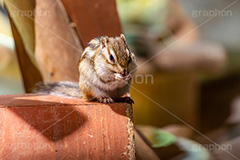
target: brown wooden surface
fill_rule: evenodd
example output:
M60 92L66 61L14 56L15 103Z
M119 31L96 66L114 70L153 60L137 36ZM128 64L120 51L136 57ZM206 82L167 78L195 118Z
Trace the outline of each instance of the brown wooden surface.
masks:
M23 82L24 84L25 90L27 93L31 92L36 82L42 81L41 75L39 71L36 66L36 62L34 58L34 49L35 43L34 38L35 40L34 27L34 15L22 15L22 13L28 11L28 13L32 11L34 13L33 9L35 5L35 1L33 0L24 0L20 1L8 0L3 2L6 8L8 13L12 31L15 43L17 56L18 57L18 61L22 75Z
M119 36L121 33L121 27L116 7L116 2L113 0L103 0L99 1L93 0L81 0L77 1L73 0L62 0L63 3L67 11L69 16L71 19L76 25L77 32L84 47L86 47L87 44L92 38L106 35L109 36Z
M16 50L18 61L20 68L24 85L24 86L26 93L31 93L36 83L42 81L42 79L41 75L39 71L36 67L32 62L27 54L27 52L24 46L23 42L17 29L11 18L10 21L10 22L14 39L15 42Z
M35 57L43 77L44 81L50 82L55 81L73 81L77 82L79 77L78 70L78 63L83 50L81 45L77 34L71 26L66 12L61 2L61 1L36 0L36 13L45 13L44 15L40 14L36 14L35 19L35 26L36 42Z
M31 159L78 159L82 160L89 159L114 159L134 159L133 128L131 118L132 109L130 105L122 103L117 103L109 105L97 103L84 102L83 100L63 98L53 96L29 94L30 95L14 95L0 96L0 159L4 159L8 160L12 159L22 159L26 160ZM128 157L130 153L132 157Z

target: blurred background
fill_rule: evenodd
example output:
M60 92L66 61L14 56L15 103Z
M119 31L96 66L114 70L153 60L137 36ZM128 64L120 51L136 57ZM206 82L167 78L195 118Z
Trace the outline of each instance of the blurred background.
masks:
M182 137L187 139L180 139L177 143L183 143L182 140L193 143L208 144L214 144L213 141L221 144L230 144L229 152L240 155L233 147L240 144L239 136L240 132L240 101L239 97L240 89L240 32L239 28L240 24L240 4L239 0L214 0L210 1L204 0L170 0L117 0L116 3L122 29L126 37L131 50L136 54L138 63L138 70L132 81L131 95L135 101L134 110L134 122L149 140L154 144L163 148L167 146L163 143L172 144L176 137ZM14 42L7 13L2 5L0 13L0 95L25 93L21 74L16 56ZM229 155L223 150L216 149L216 145L213 150L208 149L206 150L197 149L201 154L200 159L208 159L212 152L218 159L234 159L233 156ZM181 151L177 149L173 152L179 153L183 150L189 150L194 151L193 148L187 149L182 147ZM212 141L210 141L199 134L199 132L208 136ZM168 157L164 157L163 160L172 156L173 150ZM177 136L174 138L169 135ZM194 158L189 156L189 159Z
M21 76L18 64L17 65L17 60L16 55L14 52L14 41L12 36L11 29L7 15L7 14L3 8L4 7L1 7L0 12L0 20L1 24L0 31L0 78L0 93L1 95L5 94L9 94L24 93L24 92L21 80Z

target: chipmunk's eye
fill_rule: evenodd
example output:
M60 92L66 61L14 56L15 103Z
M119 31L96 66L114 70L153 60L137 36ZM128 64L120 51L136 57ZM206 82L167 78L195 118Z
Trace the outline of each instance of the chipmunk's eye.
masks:
M114 64L115 60L112 54L110 54L110 57L109 57L112 62L113 62Z
M130 57L128 60L128 64L130 64L132 60Z

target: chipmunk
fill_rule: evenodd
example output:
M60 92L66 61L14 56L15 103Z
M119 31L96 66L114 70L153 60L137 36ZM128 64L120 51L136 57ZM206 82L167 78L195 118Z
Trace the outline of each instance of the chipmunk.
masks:
M71 97L76 98L82 98L91 101L95 100L102 103L112 103L116 101L120 101L126 98L133 102L130 98L129 90L130 86L130 81L132 77L136 70L136 60L135 56L129 49L124 35L122 34L118 37L109 37L105 36L97 38L92 39L88 44L80 58L78 69L79 69L79 83L69 82L63 82L45 83L37 87L37 92L41 93Z

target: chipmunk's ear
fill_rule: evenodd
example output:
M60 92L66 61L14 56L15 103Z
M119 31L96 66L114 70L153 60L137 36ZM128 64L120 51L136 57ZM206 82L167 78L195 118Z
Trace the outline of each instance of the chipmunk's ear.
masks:
M95 49L99 47L100 44L98 39L94 38L96 39L92 39L88 44L88 45L91 49Z
M109 42L109 38L107 37L102 37L101 40L101 47L102 49L106 47L107 43Z
M121 33L120 38L125 41L126 41L126 39L123 33L122 35Z

